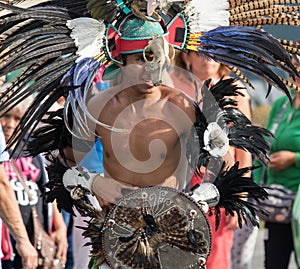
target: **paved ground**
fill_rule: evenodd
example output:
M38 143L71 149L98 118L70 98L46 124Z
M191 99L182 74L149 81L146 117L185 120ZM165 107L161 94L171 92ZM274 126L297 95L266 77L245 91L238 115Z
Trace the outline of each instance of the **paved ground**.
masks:
M264 269L263 263L264 259L264 255L263 240L263 231L261 230L260 229L256 244L256 246L254 254L252 268L255 269ZM297 267L294 260L294 257L292 257L289 265L288 269L297 269Z

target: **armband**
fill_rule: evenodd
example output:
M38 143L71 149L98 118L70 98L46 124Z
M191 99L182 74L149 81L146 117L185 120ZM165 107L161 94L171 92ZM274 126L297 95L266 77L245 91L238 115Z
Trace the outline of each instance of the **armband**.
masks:
M217 188L214 184L205 182L205 183L200 184L197 188L193 190L191 197L199 203L206 212L209 209L205 210L205 203L209 206L207 207L212 207L216 206L219 202L220 198L220 194Z
M63 184L65 188L69 191L72 198L72 199L77 200L81 199L85 194L90 193L92 193L92 186L94 178L99 174L95 173L91 173L89 172L84 168L80 166L76 166L78 167L73 167L69 169L64 173L63 178Z

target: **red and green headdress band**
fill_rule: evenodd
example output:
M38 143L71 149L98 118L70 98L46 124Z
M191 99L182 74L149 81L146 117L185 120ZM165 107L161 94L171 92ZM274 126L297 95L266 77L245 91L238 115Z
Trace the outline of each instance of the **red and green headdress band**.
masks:
M187 30L185 17L181 14L179 14L175 17L165 27L164 21L157 22L153 21L146 21L134 16L129 16L120 23L118 29L112 24L108 24L106 31L106 50L109 58L117 63L116 57L121 54L128 54L142 52L147 45L149 41L158 36L163 36L171 44L176 48L182 49L186 43L187 35Z

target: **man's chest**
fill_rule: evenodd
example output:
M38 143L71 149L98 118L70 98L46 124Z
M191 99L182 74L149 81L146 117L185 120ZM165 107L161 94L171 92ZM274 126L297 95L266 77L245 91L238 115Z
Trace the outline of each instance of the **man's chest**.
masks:
M152 118L147 118L133 124L129 122L121 127L125 130L121 132L112 132L101 128L101 138L105 152L115 156L120 159L130 159L131 156L138 160L143 161L147 160L152 157L159 158L157 159L164 158L177 150L181 143L185 143L185 136L180 128L177 128L164 120Z

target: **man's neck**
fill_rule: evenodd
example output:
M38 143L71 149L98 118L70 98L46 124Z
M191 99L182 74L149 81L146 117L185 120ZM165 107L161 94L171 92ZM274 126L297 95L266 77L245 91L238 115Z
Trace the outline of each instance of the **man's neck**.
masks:
M135 85L129 88L124 90L124 94L132 101L134 101L146 99L156 99L156 100L160 99L161 95L161 92L158 86L149 87L148 85L141 84L139 85Z

